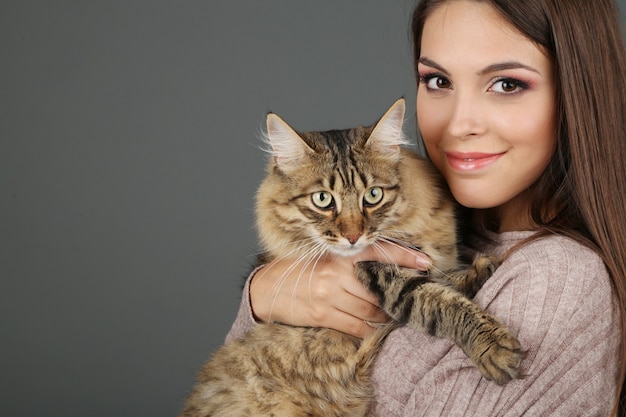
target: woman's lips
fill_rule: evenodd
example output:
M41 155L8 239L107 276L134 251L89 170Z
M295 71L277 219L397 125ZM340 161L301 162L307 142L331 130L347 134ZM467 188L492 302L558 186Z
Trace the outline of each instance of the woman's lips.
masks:
M487 153L473 152L469 153L459 152L446 152L447 159L450 166L454 169L460 171L474 171L482 169L496 162L505 152L497 153Z

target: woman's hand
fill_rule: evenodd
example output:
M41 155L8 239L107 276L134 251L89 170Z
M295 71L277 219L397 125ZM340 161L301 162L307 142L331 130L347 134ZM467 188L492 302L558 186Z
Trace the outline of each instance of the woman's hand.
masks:
M372 333L375 329L369 323L384 323L390 319L378 306L378 300L357 280L354 265L357 261L374 260L385 262L392 260L400 266L425 270L431 262L426 257L418 252L382 243L384 251L368 249L352 257L326 256L317 262L297 264L292 260L275 260L258 271L252 279L250 287L250 297L253 312L257 319L263 322L274 321L292 325L330 328L362 338Z

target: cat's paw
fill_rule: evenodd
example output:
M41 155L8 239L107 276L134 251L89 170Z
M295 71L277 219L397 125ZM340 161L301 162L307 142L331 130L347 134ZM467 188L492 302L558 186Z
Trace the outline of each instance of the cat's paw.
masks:
M371 292L377 297L383 306L386 304L386 300L397 300L403 289L406 282L413 279L421 279L426 282L429 278L420 271L374 261L363 261L355 263L355 268L357 276L361 283Z
M477 344L472 350L474 354L472 358L477 368L485 378L495 381L498 385L503 385L513 379L524 377L521 367L522 360L525 358L526 354L518 340L504 326L495 326L491 331L482 334L485 340Z
M450 274L450 276L460 275L460 277L453 281L455 288L469 298L473 298L476 294L493 274L499 265L498 259L494 257L482 255L475 258L472 264L467 269L462 269L455 274Z
M476 257L472 263L468 272L468 275L472 275L471 279L475 281L475 285L481 288L485 283L493 274L498 267L500 263L499 259L492 256L482 255Z

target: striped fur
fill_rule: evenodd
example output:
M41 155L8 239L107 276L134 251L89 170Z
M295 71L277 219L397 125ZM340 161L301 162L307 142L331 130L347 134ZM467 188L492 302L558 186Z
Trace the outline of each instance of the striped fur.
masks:
M497 320L469 300L496 269L496 260L479 256L471 266L461 266L458 259L454 204L438 175L429 163L404 148L406 141L402 135L404 100L398 100L374 126L324 132L297 133L277 116L268 114L268 140L272 148L268 174L257 194L257 223L266 261L280 257L291 257L299 265L308 264L329 253L341 256L355 253L382 240L421 249L433 259L433 268L426 273L375 262L357 263L358 278L380 299L381 306L396 322L363 341L330 329L300 328L277 324L260 324L243 339L236 340L218 349L198 374L198 381L181 416L185 417L314 416L365 416L369 405L371 365L384 338L395 326L403 325L453 340L473 361L484 376L501 384L520 376L519 367L523 355L518 342Z

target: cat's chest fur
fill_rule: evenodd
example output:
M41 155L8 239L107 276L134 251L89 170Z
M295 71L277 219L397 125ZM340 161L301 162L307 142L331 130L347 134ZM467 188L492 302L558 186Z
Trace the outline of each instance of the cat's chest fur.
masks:
M241 373L238 377L222 380L220 384L205 386L204 396L215 399L227 390L229 396L237 396L237 402L227 401L219 405L220 412L232 411L232 415L217 413L208 415L261 416L299 416L303 415L326 416L364 416L367 411L371 396L368 372L359 371L370 367L372 363L363 363L364 358L372 359L371 353L358 351L363 342L356 338L330 329L298 328L276 324L262 324L255 329L245 338L233 342L228 350L219 350L212 360L224 367L212 370L205 375L201 373L198 378L210 380L215 374L227 375L236 367ZM365 347L371 351L373 344Z

